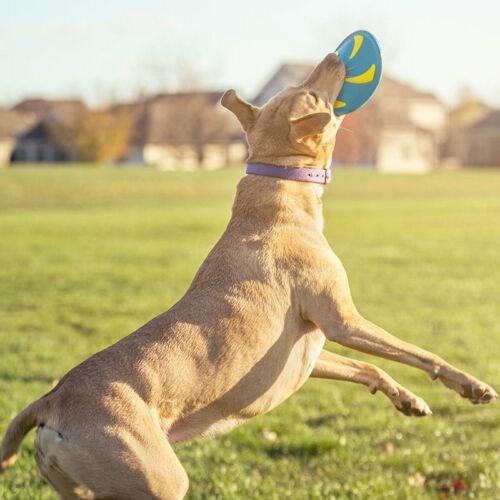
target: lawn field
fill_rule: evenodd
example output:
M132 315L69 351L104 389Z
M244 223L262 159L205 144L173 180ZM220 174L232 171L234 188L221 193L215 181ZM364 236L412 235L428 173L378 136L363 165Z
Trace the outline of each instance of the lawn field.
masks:
M80 361L132 331L173 304L181 296L228 221L237 180L242 176L242 168L202 173L168 173L145 169L74 168L21 168L0 171L0 434L15 414L51 388L55 380ZM382 394L371 395L366 388L342 382L309 380L300 391L274 411L217 438L182 444L175 448L191 479L189 498L254 499L345 499L406 499L462 497L489 499L500 498L500 403L475 407L417 370L327 344L330 350L359 359L370 360L428 402L435 415L424 419L403 417ZM468 171L417 176L380 175L359 171L337 171L324 196L326 236L346 267L355 301L362 314L401 338L438 353L451 362L500 389L500 171ZM33 433L25 439L20 460L0 478L0 500L54 499L58 498L41 478L34 462Z

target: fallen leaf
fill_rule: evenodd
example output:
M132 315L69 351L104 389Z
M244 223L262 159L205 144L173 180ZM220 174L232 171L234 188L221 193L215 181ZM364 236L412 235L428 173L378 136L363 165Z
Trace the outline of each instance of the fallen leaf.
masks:
M457 479L452 482L452 488L454 492L455 493L459 494L464 493L468 490L468 486L467 485L462 479Z

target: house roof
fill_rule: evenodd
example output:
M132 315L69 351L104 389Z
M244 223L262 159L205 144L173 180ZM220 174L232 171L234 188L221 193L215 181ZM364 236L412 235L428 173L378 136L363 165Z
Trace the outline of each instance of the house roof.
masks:
M12 110L23 114L27 116L31 116L35 121L40 122L46 120L54 120L60 123L73 123L86 109L85 104L80 100L50 100L39 98L33 98L22 101L12 108Z
M473 125L472 126L473 129L479 129L492 128L499 129L499 142L500 140L500 110L493 110L484 118Z
M54 124L64 127L69 127L75 124L86 108L84 103L79 100L50 100L39 98L35 98L22 101L13 107L10 111L23 117L30 124L16 134L21 135L25 138L41 138L46 136L48 132L48 127Z
M36 120L33 116L26 116L25 114L6 108L0 108L0 138L6 138L13 137L24 132L33 126Z
M15 105L12 109L16 111L27 113L30 112L41 116L45 115L48 111L53 110L65 111L72 110L81 110L85 109L85 105L82 100L73 99L65 100L61 99L55 100L50 100L42 98L28 98Z

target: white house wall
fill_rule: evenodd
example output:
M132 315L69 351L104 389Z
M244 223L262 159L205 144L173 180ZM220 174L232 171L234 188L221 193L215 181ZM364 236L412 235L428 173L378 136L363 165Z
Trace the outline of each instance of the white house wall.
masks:
M0 139L0 166L4 166L9 164L12 153L15 145L15 141L10 138Z
M438 140L442 140L447 132L448 122L448 117L446 108L438 102L434 101L414 100L408 107L408 114L411 122L418 127L428 130L434 134L435 134Z
M144 159L147 164L153 165L165 170L194 170L198 168L196 155L194 149L188 146L176 146L152 144L146 144L143 153Z
M174 146L161 144L146 144L143 153L144 161L148 164L157 166L162 169L169 170L196 170L199 168L196 150L193 146L187 145ZM244 144L238 143L231 144L208 144L204 146L204 158L201 167L206 169L213 170L223 167L230 164L239 163L243 162L246 156L246 148Z
M430 134L416 130L410 129L395 129L393 130L384 130L381 135L379 148L377 152L377 156L376 169L382 172L393 173L422 173L427 172L434 168L436 164L436 147Z

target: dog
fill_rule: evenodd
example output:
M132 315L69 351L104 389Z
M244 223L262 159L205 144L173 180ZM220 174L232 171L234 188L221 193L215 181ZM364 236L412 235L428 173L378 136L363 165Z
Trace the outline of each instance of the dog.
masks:
M326 339L353 349L406 364L422 370L474 403L487 403L498 397L494 389L434 354L398 339L361 316L352 301L346 272L324 237L321 198L323 186L317 183L285 179L276 176L248 174L240 180L228 227L202 265L185 295L174 306L117 343L87 359L64 376L53 390L26 408L10 423L0 450L1 470L14 463L19 445L28 431L36 426L36 460L42 474L64 499L183 499L188 489L188 477L172 448L174 443L227 431L245 421L273 409L300 388L309 377L348 381L365 385L373 393L380 390L403 415L431 415L428 405L377 367L323 350ZM326 176L341 120L331 110L345 79L345 67L335 54L328 54L301 85L285 89L261 108L254 107L229 89L220 102L237 117L247 137L249 163L266 165L275 172L300 171Z

